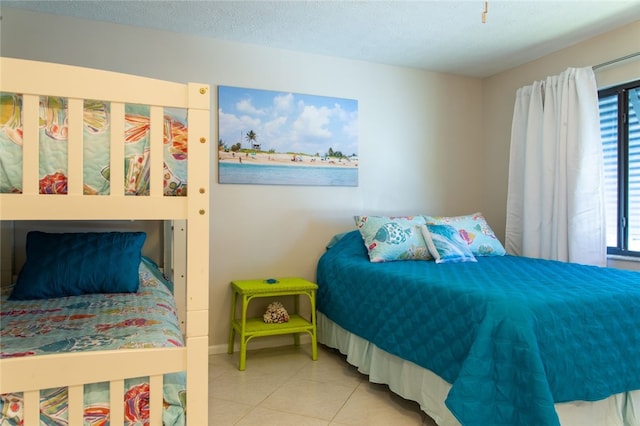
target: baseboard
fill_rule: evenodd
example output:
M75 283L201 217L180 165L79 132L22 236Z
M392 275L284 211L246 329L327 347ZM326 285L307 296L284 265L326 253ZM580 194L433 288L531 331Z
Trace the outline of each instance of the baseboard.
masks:
M247 350L254 350L275 347L288 346L293 344L293 337L290 335L283 335L281 336L269 336L254 338L248 342ZM209 355L227 353L228 344L223 344L213 345L209 346ZM305 344L310 343L310 334L305 333L300 336L300 343ZM234 347L234 352L239 351L239 345L236 340Z

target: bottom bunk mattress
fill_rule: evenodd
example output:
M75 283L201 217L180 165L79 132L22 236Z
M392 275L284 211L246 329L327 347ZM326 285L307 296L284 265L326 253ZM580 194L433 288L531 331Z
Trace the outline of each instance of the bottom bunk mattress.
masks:
M511 425L560 424L554 404L571 401L598 401L617 394L640 389L640 365L637 361L640 345L640 273L512 256L478 257L477 262L439 264L433 261L407 261L371 263L358 230L343 235L319 260L317 274L318 291L317 309L332 322L389 353L431 371L450 385L445 403L458 421L465 425L507 424Z
M170 284L152 262L143 258L140 267L140 287L137 293L94 294L39 300L20 301L8 300L7 294L0 297L0 358L33 356L65 352L161 347L178 347L184 345ZM163 425L184 425L186 404L186 383L185 372L165 374L163 386ZM146 377L125 380L125 415L127 424L145 424L148 420L149 385ZM85 385L84 406L84 423L90 425L108 424L109 408L109 382ZM67 416L66 388L41 390L40 403L41 425L65 425ZM0 425L22 425L22 393L0 395Z

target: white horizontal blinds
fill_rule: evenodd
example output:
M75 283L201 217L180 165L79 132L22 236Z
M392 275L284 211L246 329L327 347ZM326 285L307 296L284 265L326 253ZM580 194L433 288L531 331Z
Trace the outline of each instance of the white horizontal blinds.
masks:
M113 196L119 196L124 195L125 183L124 170L125 136L125 104L117 102L112 102L110 106L111 118L111 122L110 137L111 141L110 146L110 194Z
M640 251L640 87L628 90L628 134L629 148L628 161L629 167L628 190L629 204L628 227L628 249L632 251Z
M150 109L150 172L150 195L153 197L161 197L163 194L164 156L163 155L163 135L164 125L163 118L164 114L163 107L153 106Z
M633 87L623 90L617 90L606 96L600 97L600 131L604 153L606 208L607 230L607 247L612 247L626 251L640 252L640 100L640 87ZM622 220L618 214L619 205L625 206L619 199L619 195L626 200L626 211L622 211ZM621 184L624 193L620 195L620 188Z
M618 196L618 112L617 95L608 96L600 98L599 103L600 121L601 137L603 146L604 164L605 200L606 230L606 239L608 247L617 247L617 222Z
M67 193L71 195L83 195L83 121L84 101L81 99L68 99L68 144L67 187Z
M34 195L39 193L38 165L39 163L39 96L33 95L24 95L22 107L23 109L23 156L22 190L23 194Z
M627 90L619 90L600 98L599 103L601 136L604 154L607 238L607 246L640 253L640 87L634 87ZM626 211L622 210L623 223L619 223L618 210L619 206L625 206L618 200L620 192L618 184L622 185L623 192L622 197L626 198ZM622 240L618 242L619 234L619 229L622 229Z

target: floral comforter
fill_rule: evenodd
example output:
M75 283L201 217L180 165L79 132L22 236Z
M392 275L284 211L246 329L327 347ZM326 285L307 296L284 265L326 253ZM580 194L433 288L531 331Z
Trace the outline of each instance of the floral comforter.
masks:
M68 99L42 96L39 103L39 192L43 194L67 194L68 110ZM83 194L99 195L110 194L110 148L111 126L110 103L101 101L85 100L83 119ZM22 95L2 92L0 96L0 187L0 193L22 193L22 162L23 130ZM149 195L149 146L150 120L149 107L144 105L125 104L125 133L122 137L125 148L125 177L124 186L126 195ZM187 195L187 139L186 110L166 108L164 112L164 184L164 195Z
M141 284L139 291L133 294L109 294L89 295L30 301L9 301L6 294L0 298L0 358L37 355L63 352L153 347L183 346L183 340L178 323L174 300L170 290L170 285L146 258L140 265ZM186 382L184 372L164 375L164 401L163 424L168 425L184 425L186 406ZM148 406L149 390L148 377L125 380L125 425L142 425L148 423ZM99 383L85 386L84 407L84 425L107 425L109 413L109 383ZM40 402L40 425L67 425L66 387L41 391ZM22 393L0 395L0 426L22 425Z

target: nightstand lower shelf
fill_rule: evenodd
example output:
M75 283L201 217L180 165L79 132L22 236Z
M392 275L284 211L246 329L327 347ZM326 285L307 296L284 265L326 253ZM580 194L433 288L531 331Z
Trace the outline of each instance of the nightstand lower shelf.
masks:
M312 334L314 326L307 320L296 314L292 314L289 318L289 321L285 323L265 323L262 318L247 318L244 335L247 342L252 337L308 332ZM236 331L241 331L242 323L241 319L235 319L233 325Z

